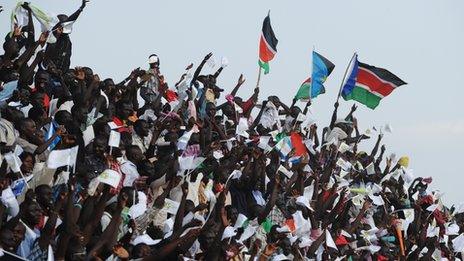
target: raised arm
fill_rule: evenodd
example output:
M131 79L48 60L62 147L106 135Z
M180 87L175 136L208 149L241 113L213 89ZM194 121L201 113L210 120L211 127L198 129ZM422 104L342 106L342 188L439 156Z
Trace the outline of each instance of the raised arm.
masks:
M258 220L259 224L260 224L265 221L265 220L271 211L275 204L277 198L278 190L279 192L280 181L280 177L277 175L276 174L274 186L269 200L266 205L264 209L258 216Z
M44 152L51 144L55 139L57 137L62 135L66 131L63 126L60 126L57 130L52 136L50 139L49 139L44 143L38 146L34 152L34 154L38 155Z
M371 158L373 159L377 153L381 140L383 135L381 133L380 135L379 133L378 138L374 147L370 155Z
M33 22L32 11L29 5L29 3L25 2L22 6L28 13L28 22L27 29L28 34L26 47L27 46L31 45L34 43L35 39L34 40L35 34L34 26Z
M175 218L174 226L173 227L173 231L177 231L181 229L182 227L182 222L184 217L185 207L186 200L188 192L188 183L187 181L183 181L185 182L181 185L182 191L182 196L180 204L177 212Z
M47 249L52 239L52 237L55 227L58 215L58 213L63 205L66 199L66 195L64 194L60 194L57 202L54 209L51 209L47 212L49 212L49 217L44 227L41 231L40 237L39 237L38 241L39 247L43 250Z
M244 74L241 74L236 85L233 90L232 89L231 95L235 97L236 93L237 93L239 88L241 87L239 86L242 86L245 81L245 79L243 75Z
M206 62L206 61L214 54L210 53L206 55L203 60L197 68L195 72L191 81L190 86L195 82L200 74L202 69Z
M77 19L83 10L86 6L86 4L90 1L88 0L82 0L82 3L78 10L77 10L72 14L68 17L67 22L73 21L77 20Z
M332 116L330 125L330 129L333 129L337 118L337 112L339 105L339 104L337 101L334 105L334 110Z

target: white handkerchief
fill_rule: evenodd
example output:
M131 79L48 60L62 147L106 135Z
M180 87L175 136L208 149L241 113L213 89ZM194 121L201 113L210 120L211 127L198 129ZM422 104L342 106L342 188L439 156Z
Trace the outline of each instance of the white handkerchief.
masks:
M237 217L234 227L235 229L241 227L242 227L242 225L249 219L246 216L240 213Z
M286 169L284 166L280 165L278 169L278 171L282 172L285 176L290 179L293 175L293 172Z
M369 198L372 200L373 204L377 205L378 206L384 205L385 203L382 197L380 196L369 195Z
M229 62L228 58L224 56L225 57L222 57L221 63L221 67L224 68L226 68L228 66Z
M242 242L246 240L252 236L256 233L257 228L258 227L249 225L244 231L241 236L238 242Z
M216 65L216 64L215 60L213 56L212 56L207 60L207 64L210 68L214 68Z
M230 226L227 226L224 230L221 240L221 241L225 239L230 238L236 235L237 234L234 228Z
M459 252L463 252L464 250L464 234L459 235L459 236L452 240L454 251L455 253Z

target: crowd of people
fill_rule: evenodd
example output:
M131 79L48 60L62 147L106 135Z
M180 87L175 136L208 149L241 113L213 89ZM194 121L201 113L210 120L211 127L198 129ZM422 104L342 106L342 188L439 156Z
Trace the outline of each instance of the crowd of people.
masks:
M201 73L213 54L208 54L196 68L190 63L177 82L170 86L162 75L160 59L157 55L149 55L147 70L137 68L118 84L112 78L102 79L89 67L70 68L72 49L69 27L86 7L87 0L83 0L81 7L71 15L57 15L57 23L37 37L34 28L35 10L28 2L20 5L28 25L14 24L6 36L0 61L0 187L2 191L0 209L0 260L335 260L461 260L464 249L464 206L447 207L442 202L442 194L429 188L432 179L417 177L408 169L409 159L387 154L381 139L390 126L361 133L355 113L357 107L353 105L346 117L339 117L339 103L335 103L329 127L318 126L309 111L312 102L294 101L289 107L278 96L260 97L259 86L247 100L237 95L245 81L242 75L229 95L216 83L226 63L213 74ZM376 139L373 150L363 151L360 144L367 139Z

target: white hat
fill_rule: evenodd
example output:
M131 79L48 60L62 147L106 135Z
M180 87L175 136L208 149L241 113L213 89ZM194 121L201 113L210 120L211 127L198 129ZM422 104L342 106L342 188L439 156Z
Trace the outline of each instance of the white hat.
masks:
M153 54L149 56L148 63L151 64L158 63L159 61L159 59L157 55L155 54Z

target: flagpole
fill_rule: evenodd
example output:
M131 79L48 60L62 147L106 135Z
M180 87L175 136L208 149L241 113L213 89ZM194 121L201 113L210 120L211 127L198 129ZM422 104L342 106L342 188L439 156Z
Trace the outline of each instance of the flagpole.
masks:
M352 63L354 58L356 57L357 53L355 52L352 57L345 71L343 78L338 94L336 102L338 102L342 91L342 89L344 85L345 80L348 73L349 68Z
M261 77L262 69L260 66L258 66L259 70L257 81L256 88L260 89L259 88L259 85Z
M309 88L309 102L312 103L312 90L313 74L312 76L313 71L313 67L314 63L313 58L313 54L315 50L315 46L313 44L313 50L311 54L311 75L309 85L310 83Z

